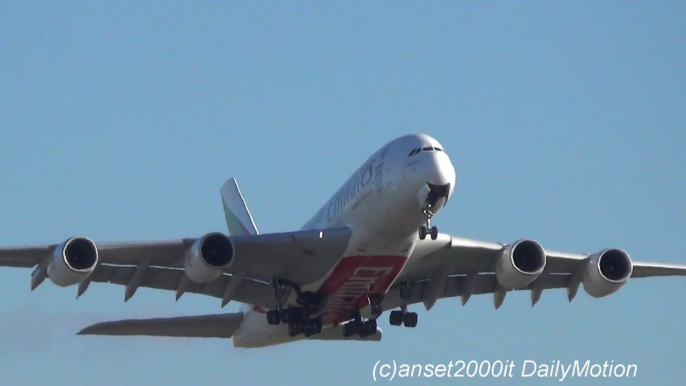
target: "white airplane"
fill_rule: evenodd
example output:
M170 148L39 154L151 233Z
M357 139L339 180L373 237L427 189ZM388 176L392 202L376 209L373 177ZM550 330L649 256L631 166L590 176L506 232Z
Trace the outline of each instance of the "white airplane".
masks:
M60 287L78 285L77 297L82 295L93 281L125 285L125 302L132 297L140 286L175 291L177 301L186 291L220 298L222 307L232 300L243 303L239 313L97 323L78 332L82 335L131 335L232 338L235 347L262 347L304 339L380 341L382 334L376 319L387 310L392 326L416 327L418 314L408 311L408 305L422 302L428 311L438 299L459 296L463 305L475 294L492 293L496 310L510 290L530 290L533 307L545 289L566 288L569 302L576 296L580 283L592 297L604 297L615 292L631 278L686 275L685 265L633 262L625 251L611 247L591 255L561 253L546 250L534 240L524 239L507 244L469 240L440 233L430 220L445 206L455 189L456 171L442 146L427 134L406 135L383 146L362 165L300 231L260 235L234 178L227 181L220 190L230 236L217 232L194 238L154 242L96 243L85 237L72 237L58 245L0 248L0 266L34 268L31 278L32 291L47 278Z

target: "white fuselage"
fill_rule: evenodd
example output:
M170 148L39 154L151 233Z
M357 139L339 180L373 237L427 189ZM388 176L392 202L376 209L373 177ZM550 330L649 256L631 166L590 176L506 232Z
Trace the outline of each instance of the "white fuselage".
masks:
M421 211L429 193L428 184L440 186L449 184L450 189L447 197L432 208L434 215L443 207L454 190L456 176L454 167L446 153L435 139L423 134L414 134L399 138L382 147L367 160L302 228L304 230L349 227L352 233L347 249L327 274L315 282L302 286L303 290L327 293L328 301L322 314L325 328L333 326L349 319L350 311L357 308L364 313L368 308L369 295L382 295L386 293L404 267L413 251L418 239L418 228L426 223L426 215ZM303 337L289 338L286 325L268 325L262 308L245 305L243 323L233 338L235 347L259 347L294 341Z

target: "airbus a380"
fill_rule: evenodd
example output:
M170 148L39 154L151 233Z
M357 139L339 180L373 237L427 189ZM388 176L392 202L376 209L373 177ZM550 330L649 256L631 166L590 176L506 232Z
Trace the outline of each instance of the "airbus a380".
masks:
M77 286L77 297L82 295L93 281L125 285L125 301L131 298L140 286L175 291L177 301L186 291L220 298L222 307L232 300L242 303L240 312L236 313L156 319L136 319L99 323L81 330L80 335L135 335L232 338L235 347L262 347L304 339L380 341L382 334L376 321L385 311L392 326L416 327L417 313L409 311L409 306L421 302L428 311L440 298L459 297L464 306L473 294L492 294L496 310L510 290L529 290L534 306L545 289L565 288L571 302L581 285L593 298L613 294L631 278L686 275L685 265L634 262L624 250L610 247L590 255L563 253L546 250L535 240L523 239L507 244L470 240L441 233L430 222L447 204L455 189L456 171L446 151L435 139L421 133L397 138L376 151L298 232L260 234L234 178L227 181L220 190L229 234L215 232L200 237L158 242L96 243L85 237L72 237L57 245L0 248L0 266L32 268L31 289L35 289L47 278L59 287Z

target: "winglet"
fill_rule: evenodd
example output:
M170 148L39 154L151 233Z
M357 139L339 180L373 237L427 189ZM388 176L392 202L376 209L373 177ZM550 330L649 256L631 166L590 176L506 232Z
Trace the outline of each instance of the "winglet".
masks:
M229 178L225 183L220 190L228 229L230 235L257 235L259 232L254 222L251 214L239 189L237 182L234 178Z

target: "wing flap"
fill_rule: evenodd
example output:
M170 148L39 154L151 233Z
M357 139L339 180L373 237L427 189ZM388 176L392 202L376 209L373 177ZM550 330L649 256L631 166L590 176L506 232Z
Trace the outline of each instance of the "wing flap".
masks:
M438 298L458 297L469 293L469 295L492 294L498 289L496 276L492 273L478 274L473 289L468 289L468 279L466 275L461 275L448 277L445 286L439 294ZM381 307L385 310L390 310L405 304L413 304L423 302L429 294L426 293L430 280L426 280L410 283L405 294L405 300L401 299L399 286L397 285L392 288L385 297ZM569 274L544 274L527 286L516 290L531 290L535 287L539 290L562 288L567 288L573 275Z
M243 313L225 314L153 319L132 319L98 323L85 328L78 333L79 335L139 336L185 337L204 338L231 338L240 326L243 318Z
M258 305L268 309L275 307L275 302L271 286L266 283L248 279L242 279L231 299L239 302ZM144 287L172 291L176 291L185 274L183 270L158 267L147 267L139 286ZM129 284L130 279L137 267L127 267L103 265L97 268L95 272L88 278L92 281L96 282L117 284L125 286ZM203 284L187 281L184 288L184 292L206 295L222 299L228 286L232 279L231 275L224 275L216 280Z

